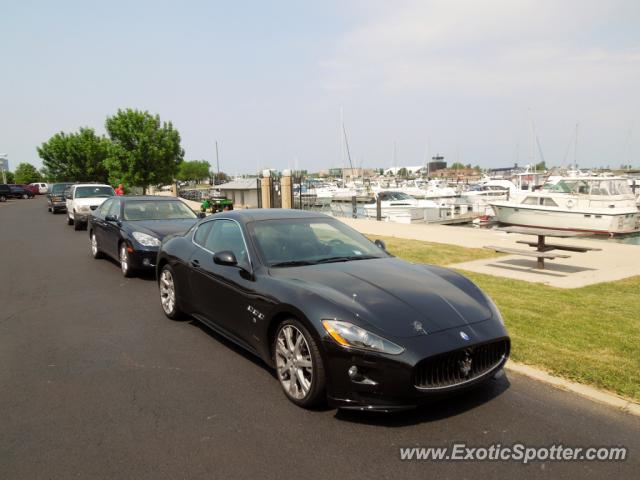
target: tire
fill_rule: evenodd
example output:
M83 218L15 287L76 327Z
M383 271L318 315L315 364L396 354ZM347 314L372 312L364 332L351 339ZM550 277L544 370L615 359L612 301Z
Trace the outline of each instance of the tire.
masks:
M303 408L313 408L325 403L326 399L325 389L326 385L326 376L322 358L316 341L309 331L299 320L292 318L284 321L279 325L273 343L274 364L276 364L277 376L284 393L290 401ZM299 335L302 335L302 340L299 340Z
M178 304L178 297L174 271L169 264L163 266L160 273L158 282L160 294L161 306L165 315L172 320L180 320L185 316Z
M0 202L5 202L7 201L7 197L4 195L0 195Z
M74 221L67 212L67 225L74 225Z
M76 231L78 231L86 229L86 223L81 222L79 221L75 221L74 219L74 223L73 223L75 232Z
M22 197L22 199L27 199L29 198L28 194L23 194Z
M127 278L134 277L134 272L131 266L126 244L125 242L122 242L119 247L119 257L122 275Z
M95 237L95 232L92 231L90 237L90 247L92 256L94 259L98 259L103 258L103 254L99 248L96 236Z

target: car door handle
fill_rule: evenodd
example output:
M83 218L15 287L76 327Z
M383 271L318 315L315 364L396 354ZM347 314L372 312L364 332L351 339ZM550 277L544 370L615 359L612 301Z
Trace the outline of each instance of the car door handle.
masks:
M192 266L192 267L197 268L201 267L200 266L200 262L196 259L190 262Z

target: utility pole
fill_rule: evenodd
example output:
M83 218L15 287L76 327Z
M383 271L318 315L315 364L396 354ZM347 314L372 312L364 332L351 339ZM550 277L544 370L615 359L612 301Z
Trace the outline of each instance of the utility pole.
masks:
M217 176L217 180L220 181L220 175L219 156L218 143L217 139L215 143L216 151L216 160ZM214 184L215 186L215 181Z

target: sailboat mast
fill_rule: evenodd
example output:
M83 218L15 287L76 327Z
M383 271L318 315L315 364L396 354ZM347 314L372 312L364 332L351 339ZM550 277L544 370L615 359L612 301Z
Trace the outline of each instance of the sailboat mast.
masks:
M574 170L578 171L577 170L577 155L578 137L578 133L579 123L576 123L575 135L574 154Z
M342 168L342 180L344 181L345 156L344 147L344 137L343 135L344 127L343 108L341 105L340 110L340 124L339 128L340 150L340 165Z

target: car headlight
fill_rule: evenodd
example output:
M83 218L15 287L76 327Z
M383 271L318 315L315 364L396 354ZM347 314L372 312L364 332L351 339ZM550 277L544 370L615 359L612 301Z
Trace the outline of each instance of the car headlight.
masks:
M82 212L86 212L90 211L90 207L87 205L80 205L77 207L77 211Z
M132 235L138 243L144 246L153 247L160 246L161 242L158 238L141 232L133 232Z
M403 348L386 339L357 326L347 322L336 320L323 320L322 324L334 341L343 346L397 355L403 352Z

